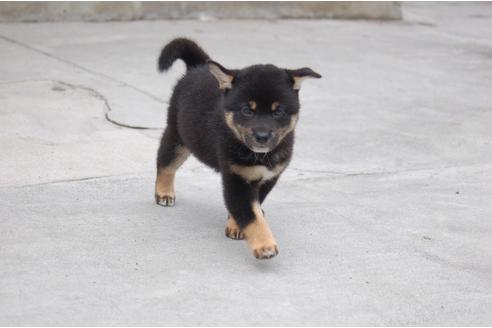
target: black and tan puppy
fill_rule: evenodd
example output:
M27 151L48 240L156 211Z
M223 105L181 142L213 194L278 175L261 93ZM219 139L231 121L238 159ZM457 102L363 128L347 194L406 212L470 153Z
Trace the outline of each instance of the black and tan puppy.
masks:
M294 129L298 120L299 104L298 92L303 79L322 77L309 68L291 70L279 68L273 65L256 65L240 69L227 69L215 62L193 41L186 39L175 39L164 47L159 59L159 71L166 71L176 59L182 59L186 64L188 73L177 83L170 101L166 130L163 135L157 157L157 175L155 191L156 203L165 206L173 206L175 201L174 181L175 173L191 153L204 163L222 174L224 200L229 213L226 227L226 236L233 239L246 239L256 258L263 259L270 258L278 254L278 246L266 221L260 206L277 181L291 159L294 140Z

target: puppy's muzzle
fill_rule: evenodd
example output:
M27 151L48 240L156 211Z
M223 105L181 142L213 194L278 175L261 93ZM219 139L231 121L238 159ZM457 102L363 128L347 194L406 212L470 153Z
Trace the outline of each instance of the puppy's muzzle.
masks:
M273 133L272 131L264 130L257 130L253 129L253 135L255 139L255 141L259 144L267 144L271 139L273 135Z

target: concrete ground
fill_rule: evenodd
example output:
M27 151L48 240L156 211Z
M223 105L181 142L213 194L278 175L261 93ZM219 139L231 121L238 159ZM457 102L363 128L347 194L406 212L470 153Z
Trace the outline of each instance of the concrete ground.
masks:
M150 22L1 24L0 32L0 325L450 325L492 325L492 5L487 3L407 4L403 6L404 22L332 21L154 21ZM164 43L177 35L197 39L214 59L231 68L267 61L290 68L309 66L323 75L323 79L307 81L301 91L302 111L298 127L294 160L263 206L280 247L280 255L269 261L254 260L245 243L224 237L225 214L219 176L192 158L177 175L177 206L169 209L154 205L153 191L155 157L172 86L185 68L178 62L169 75L158 75L155 60Z

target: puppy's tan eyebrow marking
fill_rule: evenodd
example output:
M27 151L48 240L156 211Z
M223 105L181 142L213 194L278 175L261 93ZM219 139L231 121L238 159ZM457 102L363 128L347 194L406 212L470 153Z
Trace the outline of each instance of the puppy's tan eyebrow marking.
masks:
M273 102L271 107L272 111L276 111L278 107L280 104L278 101L275 101Z
M248 102L249 106L250 106L251 110L255 111L257 107L257 103L254 101L252 100Z

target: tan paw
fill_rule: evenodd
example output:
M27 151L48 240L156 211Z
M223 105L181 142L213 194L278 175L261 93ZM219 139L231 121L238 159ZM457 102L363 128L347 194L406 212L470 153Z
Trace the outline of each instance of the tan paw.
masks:
M156 204L167 207L171 207L175 205L175 197L171 196L160 196L156 194L155 195Z
M156 204L167 207L171 207L175 205L174 180L175 175L174 171L166 169L158 169L158 173L155 185L155 198Z
M275 244L272 245L264 246L254 249L253 252L254 256L258 259L268 259L272 258L277 255L278 255L279 251L278 250L278 246Z
M258 259L269 259L275 256L279 253L277 244L269 227L264 217L261 209L258 204L254 203L253 206L253 210L255 214L256 218L249 224L243 229L247 243L252 251L254 256Z
M244 239L244 235L243 233L233 218L229 217L227 221L226 227L225 230L225 235L229 238L236 240L240 240Z

